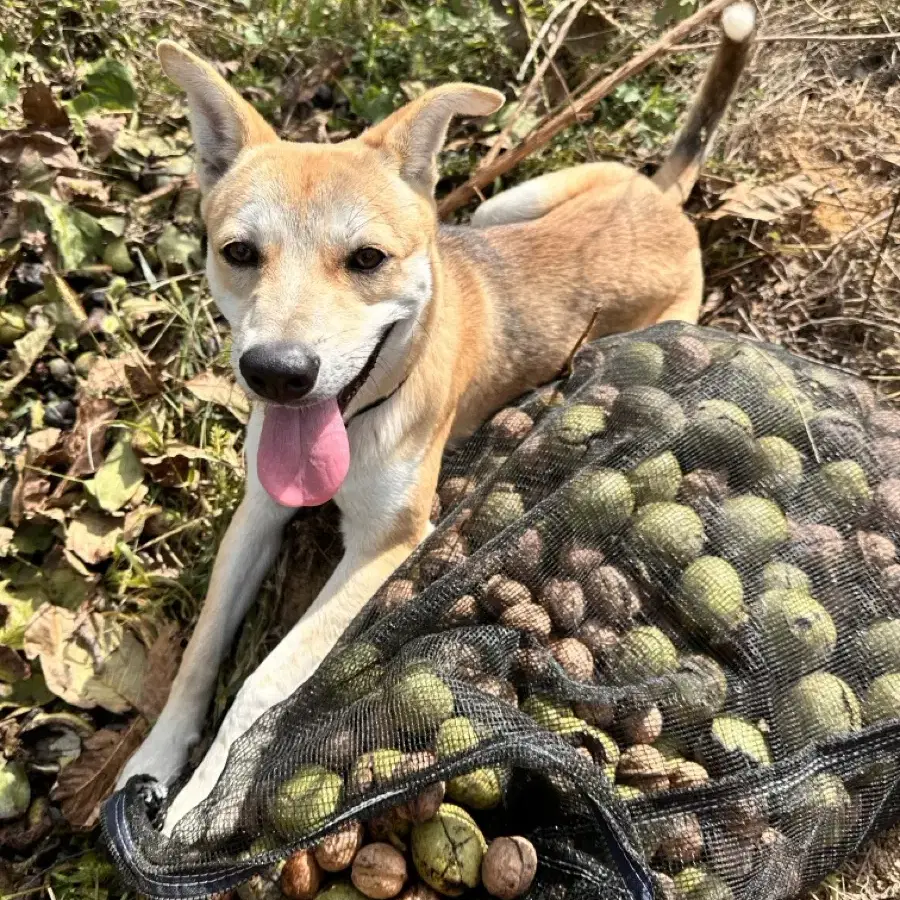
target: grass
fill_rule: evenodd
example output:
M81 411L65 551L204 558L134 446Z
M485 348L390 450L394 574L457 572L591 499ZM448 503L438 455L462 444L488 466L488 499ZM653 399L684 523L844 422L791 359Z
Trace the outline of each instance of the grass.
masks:
M241 412L229 396L199 394L190 384L198 375L227 373L228 337L199 272L200 226L183 103L159 72L152 46L163 36L186 42L221 64L234 83L289 137L308 139L354 135L426 86L459 77L520 93L519 67L551 4L530 0L511 6L487 0L442 2L223 0L56 0L44 5L8 0L0 46L0 127L24 126L23 89L36 81L49 85L55 99L41 109L65 108L70 125L31 127L57 136L77 162L61 168L46 142L0 172L0 373L9 377L11 341L49 321L55 332L19 385L0 405L4 466L0 473L0 569L17 597L78 610L86 602L150 635L167 619L189 628L206 589L214 553L241 492ZM900 395L900 277L893 262L898 238L886 232L887 214L900 189L900 162L892 150L900 125L900 90L892 81L898 50L892 41L762 44L691 204L705 241L708 287L703 321L775 341L868 377L884 398ZM616 91L593 114L522 165L494 189L573 163L612 157L643 168L659 162L708 58L705 51L675 53ZM67 476L62 442L76 410L85 408L84 377L136 350L152 376L149 389L135 370L120 371L99 392L117 403L109 437L127 435L141 463L140 485L103 519L114 538L109 553L90 563L65 548L77 518L94 509L85 491L93 472ZM315 593L338 547L333 521L312 515L293 524L293 540L248 618L228 669L220 675L210 733L242 681ZM613 68L657 34L654 3L588 3L522 121L526 125L565 99L566 91ZM96 830L77 833L55 815L49 832L0 866L0 897L119 898L110 867L96 850ZM893 9L881 1L804 3L776 0L764 5L767 33L897 31ZM900 846L894 833L820 888L820 900L872 900L900 896ZM775 184L804 171L813 184L770 219L707 215L727 190L748 179ZM500 116L481 128L463 122L451 132L440 191L458 184L486 152L506 121ZM0 695L0 736L8 753L29 749L19 723L30 702L20 681ZM65 258L58 246L61 233L85 245L91 243L73 209L102 223L99 250ZM16 190L48 195L51 186L63 207L56 230ZM117 148L104 156L89 122L91 114L119 122ZM131 268L116 279L103 264L103 247L122 237ZM122 720L98 709L79 713L90 728L119 727ZM60 428L50 453L28 447L30 436ZM75 294L75 311L53 292L58 274ZM34 795L47 795L55 774L32 774ZM145 519L133 537L121 532L126 512Z

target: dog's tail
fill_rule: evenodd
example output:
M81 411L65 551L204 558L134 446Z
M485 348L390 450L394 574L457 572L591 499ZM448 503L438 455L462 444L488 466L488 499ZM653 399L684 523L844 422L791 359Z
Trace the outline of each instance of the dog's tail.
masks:
M681 131L670 154L653 178L654 183L668 196L680 203L686 200L699 174L713 134L723 114L746 63L756 22L755 8L750 2L737 2L727 7L721 15L721 41L692 108L687 122Z

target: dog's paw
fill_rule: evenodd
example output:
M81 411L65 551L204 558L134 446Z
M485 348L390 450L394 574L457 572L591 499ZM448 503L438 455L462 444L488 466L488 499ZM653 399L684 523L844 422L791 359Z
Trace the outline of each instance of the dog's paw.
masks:
M131 778L126 785L126 789L138 797L145 809L148 819L156 825L161 826L162 822L160 814L165 807L168 796L168 788L151 777L142 775Z
M158 783L167 789L172 786L187 765L191 748L196 741L193 737L180 736L158 733L155 729L126 764L118 779L116 789L122 789L133 776L142 776Z

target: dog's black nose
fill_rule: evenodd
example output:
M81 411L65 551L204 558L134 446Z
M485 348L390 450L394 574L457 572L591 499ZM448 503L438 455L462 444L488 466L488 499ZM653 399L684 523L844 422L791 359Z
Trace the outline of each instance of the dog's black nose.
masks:
M320 366L320 359L311 349L301 344L284 342L255 345L241 355L239 363L240 371L250 388L261 397L272 402L284 404L300 400L311 391L316 381Z

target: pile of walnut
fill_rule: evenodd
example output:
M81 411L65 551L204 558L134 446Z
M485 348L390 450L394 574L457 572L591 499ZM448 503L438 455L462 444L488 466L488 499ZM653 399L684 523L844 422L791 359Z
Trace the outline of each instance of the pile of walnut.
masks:
M528 891L537 870L537 856L534 846L522 836L497 837L488 844L473 817L460 806L443 802L445 785L440 781L399 809L364 824L354 822L326 838L314 848L295 852L286 862L238 889L241 900L273 900L281 896L294 900L384 900L439 900L443 897L457 897L480 885L492 896L504 900L513 900Z

